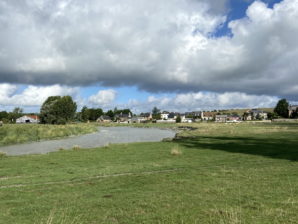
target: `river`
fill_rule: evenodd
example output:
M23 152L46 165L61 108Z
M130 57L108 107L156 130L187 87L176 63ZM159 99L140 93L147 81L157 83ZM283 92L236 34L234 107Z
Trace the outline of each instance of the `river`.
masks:
M158 142L165 138L172 138L175 136L175 132L171 130L166 130L154 128L144 128L122 127L100 127L98 132L80 136L76 136L62 139L54 140L49 140L8 146L0 147L0 151L4 152L8 155L15 155L38 154L44 154L50 152L57 151L60 149L70 149L76 146L83 148L91 148L100 147L104 146L108 144L119 143L146 142Z

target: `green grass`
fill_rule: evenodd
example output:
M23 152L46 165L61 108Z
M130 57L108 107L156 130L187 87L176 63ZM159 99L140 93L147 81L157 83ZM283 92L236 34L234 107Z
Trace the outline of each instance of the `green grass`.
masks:
M32 124L6 124L0 128L0 146L22 143L27 142L37 141L45 139L54 139L68 136L84 134L93 132L97 130L96 125L94 124L78 124L58 125L54 125Z
M111 145L96 149L81 149L51 153L46 155L36 155L0 158L0 223L140 223L297 223L298 217L298 149L298 124L191 124L197 130L181 132L175 142L142 143ZM177 149L180 153L172 153Z

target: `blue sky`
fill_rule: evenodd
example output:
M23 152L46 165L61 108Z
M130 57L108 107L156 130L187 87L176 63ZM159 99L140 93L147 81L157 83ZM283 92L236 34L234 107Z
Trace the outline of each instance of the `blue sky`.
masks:
M253 1L254 0L230 0L228 3L228 8L227 19L222 28L218 30L215 34L216 37L228 35L231 35L231 31L228 27L228 23L233 20L242 19L240 18L246 17L246 11L249 6ZM275 4L281 2L281 0L263 0L261 1L265 3L269 6L268 7L272 8L274 5Z
M295 38L298 34L298 0L265 0L261 1L245 0L219 0L215 1L203 0L166 0L162 1L130 0L125 1L109 0L102 0L100 5L97 0L91 0L85 3L77 1L63 0L54 2L50 0L27 1L20 4L16 1L3 0L0 9L1 18L0 23L0 109L11 109L17 106L22 107L28 112L38 112L41 104L49 95L70 95L75 99L79 106L100 107L106 110L114 108L130 107L136 112L146 112L157 106L162 109L177 111L222 109L229 108L273 107L280 98L286 98L293 103L298 101L297 63L295 59L298 55L298 44Z

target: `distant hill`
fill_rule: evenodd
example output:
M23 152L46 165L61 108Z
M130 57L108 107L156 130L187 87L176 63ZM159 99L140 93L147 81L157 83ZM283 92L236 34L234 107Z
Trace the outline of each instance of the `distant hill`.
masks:
M241 115L245 112L253 108L248 108L246 109L233 109L223 110L219 110L220 113L227 113L231 114L235 113L239 115ZM274 108L255 108L266 112L273 112Z

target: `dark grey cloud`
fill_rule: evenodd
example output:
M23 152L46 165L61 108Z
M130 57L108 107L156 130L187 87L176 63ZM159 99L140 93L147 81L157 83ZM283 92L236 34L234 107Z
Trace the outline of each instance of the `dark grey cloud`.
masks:
M1 0L0 8L0 82L50 85L58 83L63 85L76 86L99 84L108 86L135 85L142 89L155 92L166 91L212 91L219 92L232 91L256 94L287 96L295 99L298 94L297 66L298 46L297 42L298 30L298 0L285 0L270 10L262 2L256 1L249 7L246 18L228 23L234 36L217 38L212 35L226 19L227 1L183 0L160 1L130 0L125 1L111 0L84 0L29 0L25 1L9 0Z

